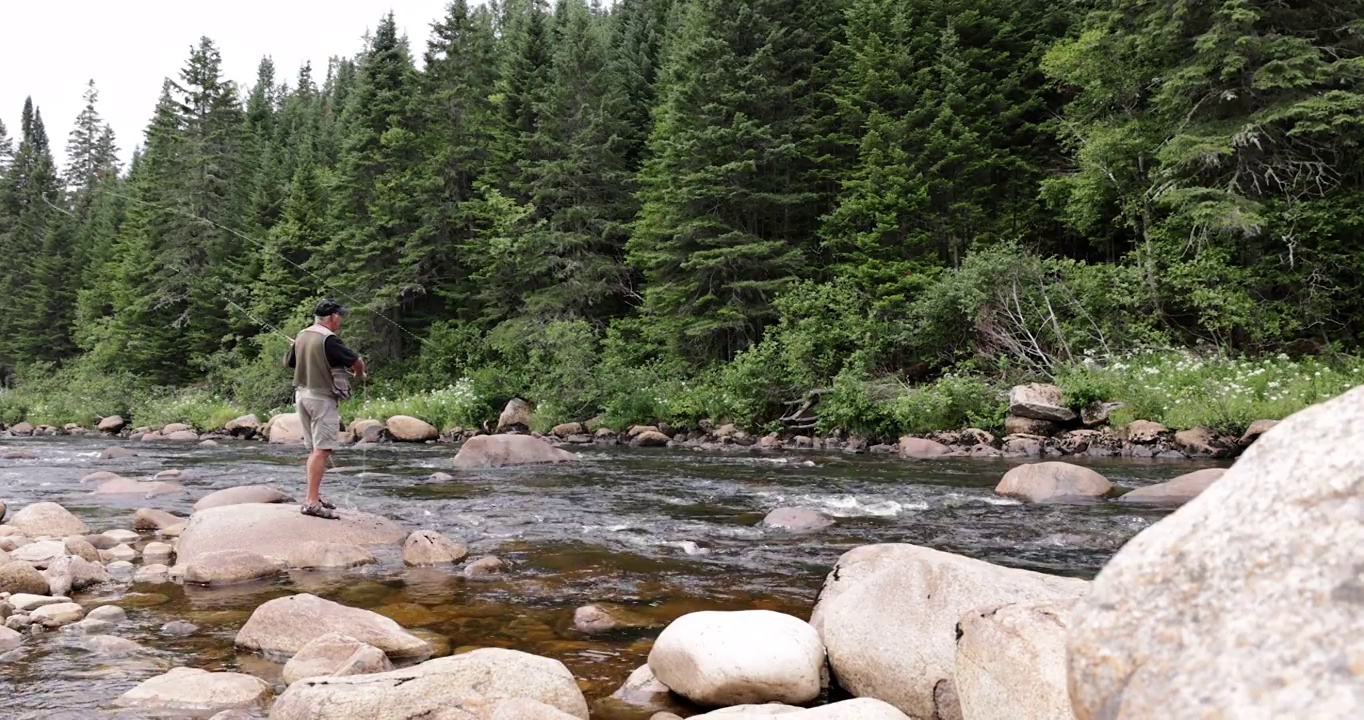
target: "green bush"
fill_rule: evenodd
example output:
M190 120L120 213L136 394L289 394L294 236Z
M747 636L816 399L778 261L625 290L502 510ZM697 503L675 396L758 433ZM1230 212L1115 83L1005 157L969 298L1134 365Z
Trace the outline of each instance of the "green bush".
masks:
M915 388L910 388L890 402L890 412L899 433L923 433L972 427L993 430L1002 428L1007 408L1007 394L1001 389L993 386L982 378L958 374L948 374L930 384Z
M161 390L149 394L135 403L131 409L131 422L137 425L156 428L173 423L186 423L201 431L220 430L228 421L247 413L245 408L230 402L203 389Z
M397 415L405 415L418 418L430 423L441 431L457 426L472 428L479 427L488 417L488 403L478 395L474 381L469 378L462 378L445 388L427 391L391 398L382 397L361 393L341 405L341 413L344 420L348 422L358 419L376 419L382 421Z
M51 363L38 363L21 368L15 374L9 387L0 388L0 422L11 424L26 420L34 424L46 424L60 427L71 422L88 427L98 418L115 414L129 416L138 398L149 391L146 385L127 372L107 372L91 362L78 362L60 369Z

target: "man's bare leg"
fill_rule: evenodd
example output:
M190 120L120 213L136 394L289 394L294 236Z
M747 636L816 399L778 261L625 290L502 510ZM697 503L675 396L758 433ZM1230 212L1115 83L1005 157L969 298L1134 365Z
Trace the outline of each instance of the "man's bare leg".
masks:
M310 453L307 463L307 491L305 505L317 505L320 500L320 487L332 450L315 449Z

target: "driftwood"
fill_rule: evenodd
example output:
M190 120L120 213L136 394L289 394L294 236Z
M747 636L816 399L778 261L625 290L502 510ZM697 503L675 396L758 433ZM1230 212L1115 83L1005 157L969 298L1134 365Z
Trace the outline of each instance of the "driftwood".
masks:
M789 411L779 419L786 429L794 430L807 430L814 429L818 423L818 415L815 410L823 394L831 392L831 388L821 388L808 391L799 399L784 402L783 404L793 409Z

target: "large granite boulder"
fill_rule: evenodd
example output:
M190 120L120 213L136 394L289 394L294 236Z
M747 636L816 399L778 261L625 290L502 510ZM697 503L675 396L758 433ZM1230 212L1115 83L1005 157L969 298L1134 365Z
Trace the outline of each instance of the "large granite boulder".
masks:
M300 416L296 413L284 413L272 417L267 426L268 442L278 444L303 444L303 432Z
M577 457L571 453L552 446L540 439L525 435L486 435L471 438L464 443L454 460L455 468L464 470L533 464L542 464L576 462Z
M275 599L258 606L236 636L235 643L238 647L274 658L290 658L311 641L330 633L338 633L378 648L394 659L425 659L433 653L427 642L409 633L391 619L370 611L343 605L308 594L299 594Z
M1359 388L1294 415L1255 442L1225 476L1189 503L1133 538L1101 571L1074 618L1068 642L1070 696L1078 719L1161 717L1282 718L1342 719L1364 717L1364 579L1360 550L1364 544L1364 388Z
M500 415L496 429L499 433L511 431L524 431L528 430L532 420L533 408L528 402L519 398L515 398L509 401Z
M1066 636L1074 601L1062 601L980 608L968 611L959 622L954 679L963 717L975 720L1073 720L1067 687Z
M903 457L914 459L928 459L940 457L951 454L951 448L939 442L927 439L910 436L903 436L898 443L898 452Z
M21 593L39 595L47 595L50 590L48 579L38 570L28 563L19 561L0 561L0 592L12 593L16 594Z
M500 703L517 698L537 701L582 720L588 720L588 705L572 674L558 661L512 650L489 648L428 661L411 667L376 674L304 679L292 684L271 709L271 720L373 720L380 718L466 718L473 720L491 720Z
M429 530L419 530L412 533L404 543L403 554L404 563L409 566L427 566L452 564L464 559L469 554L466 546L455 542L437 532Z
M731 612L696 612L678 618L660 634L650 652L648 664L657 679L675 692L701 705L718 706L771 702L799 704L813 701L820 693L825 654L819 635L809 624L791 616L765 610L747 610Z
M827 579L811 620L824 641L832 670L841 685L855 696L881 699L914 718L959 717L954 679L958 620L968 611L983 606L1072 599L1086 592L1086 581L1003 567L919 546L901 544L863 546L844 554Z
M1105 497L1112 489L1111 483L1099 473L1087 468L1063 462L1042 462L1016 466L1007 472L994 490L998 494L1018 498L1032 503L1045 502L1061 502Z
M362 545L398 545L406 536L406 532L393 522L383 517L355 511L338 511L341 519L331 520L302 515L298 506L290 504L238 504L195 511L180 536L176 549L179 563L189 563L203 553L232 549L249 551L282 560L287 559L296 545L304 540Z

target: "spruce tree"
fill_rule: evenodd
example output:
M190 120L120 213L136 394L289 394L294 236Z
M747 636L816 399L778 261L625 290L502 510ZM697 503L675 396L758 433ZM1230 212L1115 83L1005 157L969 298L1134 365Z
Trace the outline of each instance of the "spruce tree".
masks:
M3 121L0 121L0 176L6 171L13 159L13 142L8 133Z
M97 110L98 92L92 79L83 96L86 104L76 119L68 140L67 151L68 165L64 178L67 188L79 196L89 194L99 181L117 172L117 148L114 142L112 130L102 119Z
M529 200L529 180L524 171L534 138L540 130L541 113L547 102L553 52L549 19L544 0L521 0L506 4L500 52L503 58L497 89L500 117L496 160L501 171L500 188L520 202Z

